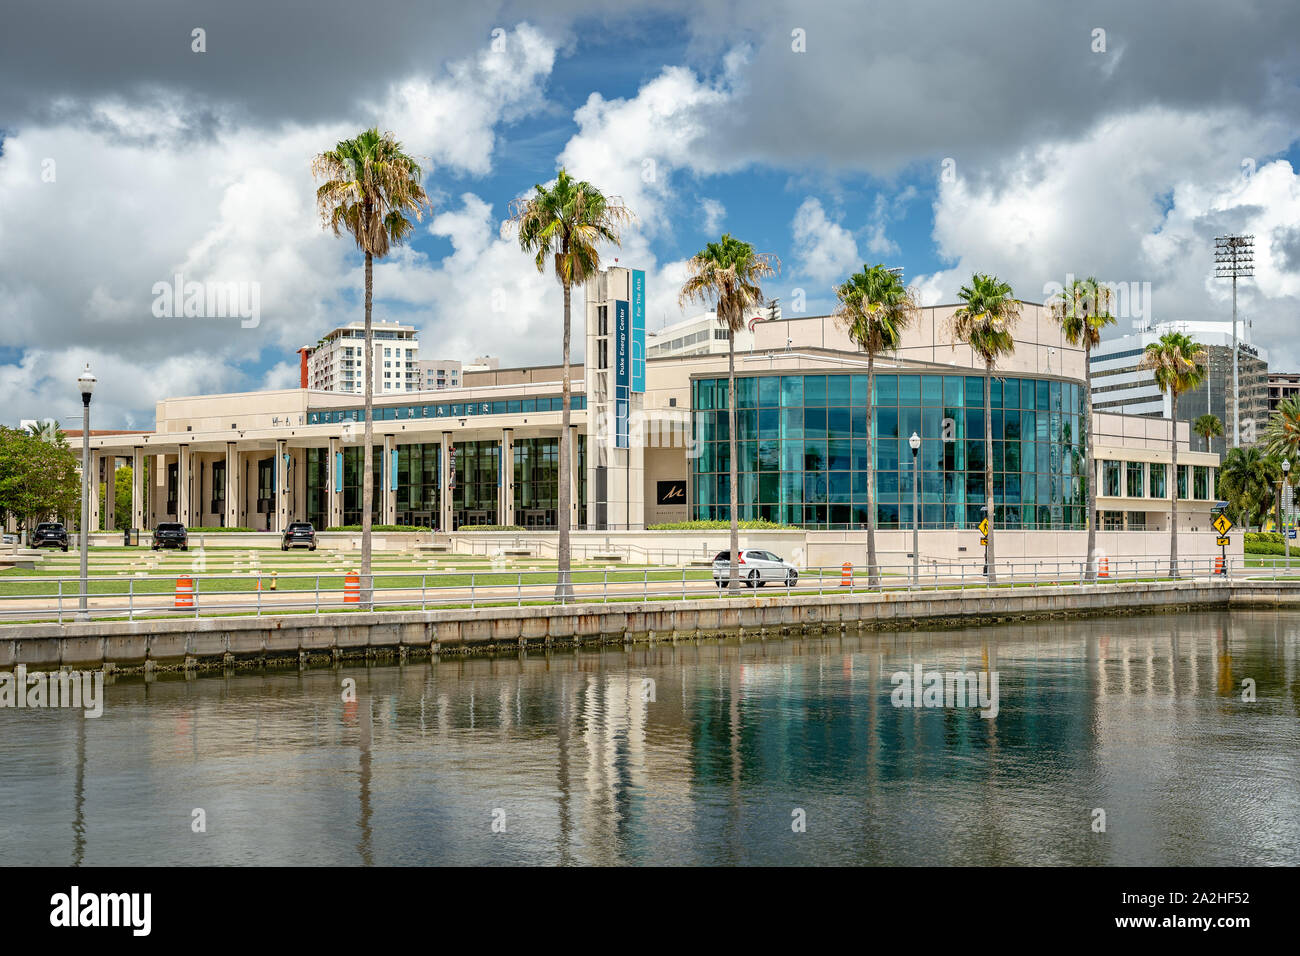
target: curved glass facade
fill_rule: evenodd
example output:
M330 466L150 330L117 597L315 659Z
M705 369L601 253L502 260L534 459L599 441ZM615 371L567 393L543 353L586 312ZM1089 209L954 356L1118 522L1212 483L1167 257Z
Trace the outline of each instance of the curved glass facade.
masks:
M736 378L739 500L740 519L763 518L780 523L815 528L862 528L867 522L866 374L835 372L825 374L755 375ZM907 441L914 431L921 437L919 503L921 528L973 528L981 521L984 498L985 434L983 376L885 373L875 375L876 495L878 528L912 528L912 454ZM1011 377L991 381L995 527L1028 529L1085 528L1086 511L1081 384L1056 379ZM729 459L726 377L692 380L693 434L698 454L692 461L692 509L694 519L729 518Z

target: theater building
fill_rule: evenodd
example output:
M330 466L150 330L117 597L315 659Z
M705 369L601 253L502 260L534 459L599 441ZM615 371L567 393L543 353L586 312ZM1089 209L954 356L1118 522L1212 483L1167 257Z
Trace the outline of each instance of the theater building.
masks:
M727 518L730 481L725 353L654 356L645 352L644 273L612 267L586 287L584 363L573 366L570 471L573 528L638 532L661 522ZM147 530L160 521L180 521L191 527L282 530L291 520L309 520L319 528L358 525L361 517L363 411L359 395L303 389L170 398L158 403L152 432L93 436L92 450L101 479L111 482L109 462L133 464L132 526ZM1026 532L1082 530L1086 524L1085 441L1095 443L1099 526L1114 530L1168 531L1170 481L1178 482L1180 530L1201 531L1209 526L1219 456L1190 449L1187 422L1177 422L1179 474L1171 477L1169 420L1099 413L1088 430L1083 419L1084 360L1040 305L1025 304L1013 354L1000 362L991 390L996 527ZM374 397L374 521L449 531L466 527L509 526L542 531L557 524L561 413L561 368L545 367L466 370L458 388ZM750 345L736 354L738 474L741 517L824 531L858 531L867 523L866 361L830 315L755 321ZM926 307L898 353L875 362L875 505L881 530L962 530L976 527L984 509L984 377L968 346L951 344L950 324L955 305ZM112 516L94 514L91 526L112 531ZM921 440L915 466L908 440L914 432Z

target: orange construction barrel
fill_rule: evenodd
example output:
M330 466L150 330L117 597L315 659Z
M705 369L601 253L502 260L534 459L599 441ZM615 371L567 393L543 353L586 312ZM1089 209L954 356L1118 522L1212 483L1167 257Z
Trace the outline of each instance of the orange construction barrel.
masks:
M1100 559L1100 564L1098 577L1103 578L1109 578L1108 560L1105 556Z
M179 608L191 609L195 608L193 582L190 576L181 576L176 579L174 607Z
M852 564L846 561L842 566L842 570L841 587L853 587Z
M358 571L347 572L345 578L344 603L359 603L360 599L360 580Z

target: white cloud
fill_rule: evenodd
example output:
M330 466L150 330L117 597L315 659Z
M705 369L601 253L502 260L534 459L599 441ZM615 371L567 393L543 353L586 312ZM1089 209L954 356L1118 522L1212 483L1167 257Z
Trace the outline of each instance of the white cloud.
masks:
M226 114L203 136L186 126L191 104L161 95L150 102L124 105L116 100L61 104L46 123L27 126L6 136L0 158L0 263L0 345L20 350L21 360L0 370L11 418L48 415L87 356L102 375L96 405L109 424L149 418L159 397L248 388L297 378L276 364L259 382L243 370L247 365L294 351L336 322L359 318L360 271L350 237L337 238L320 227L310 169L311 156L356 132L356 122L266 128L242 125ZM490 168L495 124L539 105L542 86L554 61L555 45L535 29L522 24L508 35L504 54L481 53L451 65L440 79L415 76L394 86L381 110L412 152L425 151L461 172L479 174ZM260 323L243 329L238 319L159 319L151 313L154 283L171 281L178 271L186 280L255 283L260 295ZM377 270L391 286L378 283L376 316L427 316L427 299L402 297L405 289L418 293L428 261L406 249ZM42 181L45 159L54 159L54 181ZM472 232L456 227L456 236L468 243ZM46 369L74 370L48 378Z
M725 206L720 201L710 198L704 198L700 204L700 210L703 217L702 229L705 233L710 234L717 232L725 218L726 214Z
M607 193L621 196L638 218L638 230L649 236L665 234L669 229L668 208L677 198L674 174L683 171L705 176L729 168L705 149L711 119L731 100L732 92L725 79L713 84L701 80L690 69L670 66L640 88L635 98L608 100L596 92L573 114L580 131L567 143L558 160L576 177L599 184Z
M1255 339L1269 349L1271 366L1295 366L1300 358L1292 333L1300 300L1300 262L1289 256L1288 231L1300 218L1300 179L1286 161L1264 163L1249 177L1243 176L1239 156L1270 156L1286 148L1292 132L1282 125L1233 112L1191 113L1152 108L1101 123L1077 139L1051 141L1005 162L979 180L961 178L942 187L935 205L934 237L940 252L955 263L950 269L916 279L918 287L949 302L973 271L992 272L1011 282L1022 300L1042 301L1044 284L1064 281L1065 274L1092 275L1105 282L1151 282L1152 308L1137 321L1227 319L1230 284L1213 279L1213 237L1235 230L1256 234L1256 278L1240 285L1239 306L1254 322ZM1123 317L1112 335L1131 331L1136 321Z
M827 216L819 199L808 196L799 207L792 222L794 248L798 261L799 274L806 279L824 284L839 281L861 265L856 241L850 231Z
M404 145L411 153L432 158L435 166L446 165L480 175L490 172L496 139L495 126L499 121L510 121L541 107L544 101L542 88L554 65L557 43L525 22L501 37L498 50L490 46L473 56L450 64L444 77L411 76L392 86L383 102L369 107L385 129L400 130Z

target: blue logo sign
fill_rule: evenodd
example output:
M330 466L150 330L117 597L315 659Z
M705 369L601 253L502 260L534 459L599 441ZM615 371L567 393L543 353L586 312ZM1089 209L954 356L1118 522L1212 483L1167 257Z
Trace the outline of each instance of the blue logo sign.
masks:
M645 350L646 328L645 299L645 273L641 270L632 270L631 275L632 294L631 307L631 340L630 344L631 374L630 388L633 393L645 393Z
M628 423L630 399L631 373L630 354L630 322L629 303L625 300L615 300L615 448L628 448Z

